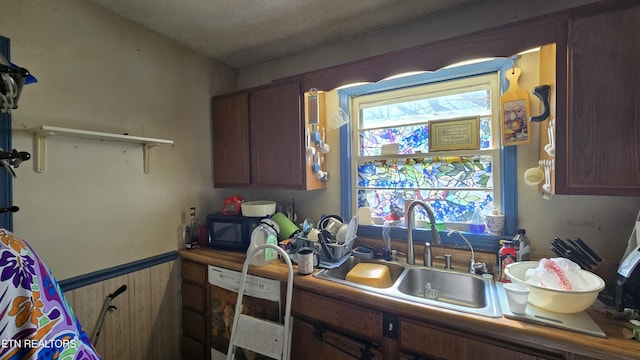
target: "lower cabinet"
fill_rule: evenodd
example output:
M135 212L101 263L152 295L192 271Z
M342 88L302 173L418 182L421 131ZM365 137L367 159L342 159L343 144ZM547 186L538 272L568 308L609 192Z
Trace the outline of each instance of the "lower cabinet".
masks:
M330 330L330 325L323 324L319 322L312 323L298 318L294 318L294 326L291 353L291 359L322 360L343 360L364 359L381 360L382 356L377 345L365 340L358 339L346 334Z
M546 359L564 359L564 355L544 352L538 349L529 349L525 347L517 348L513 345L503 344L498 340L480 336L473 338L465 334L456 331L443 329L406 319L400 318L399 323L399 347L404 353L397 359L416 360L420 359L431 360L441 360L471 359L481 358L492 359L527 360Z
M330 360L353 359L419 360L497 359L522 360L551 359L565 359L565 354L554 353L539 349L502 342L498 339L475 335L379 311L374 308L365 307L294 288L292 311L294 318L292 348L292 359Z
M367 359L375 360L382 359L382 334L383 314L377 311L338 301L308 292L294 289L292 305L292 315L294 319L291 358L296 359L318 360Z
M211 351L210 348L209 335L210 327L208 323L208 312L209 304L207 292L207 265L182 259L182 266L182 358L186 360L209 360Z

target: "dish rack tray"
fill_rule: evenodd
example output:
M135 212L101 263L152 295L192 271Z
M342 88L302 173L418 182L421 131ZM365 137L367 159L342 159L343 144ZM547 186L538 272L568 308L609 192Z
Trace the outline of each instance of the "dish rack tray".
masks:
M357 236L351 238L346 240L344 244L330 243L326 243L326 252L319 241L312 241L303 237L296 238L296 248L307 247L314 249L319 254L320 262L323 263L335 263L350 255L352 251L353 245Z
M294 241L295 245L289 250L289 255L292 260L297 263L296 252L303 247L308 247L313 249L319 255L319 267L324 268L332 268L340 265L351 255L354 243L357 238L357 230L358 224L357 217L354 216L349 224L349 229L346 234L345 242L341 244L333 243L326 243L326 248L323 247L320 241L313 241L301 235L295 236Z

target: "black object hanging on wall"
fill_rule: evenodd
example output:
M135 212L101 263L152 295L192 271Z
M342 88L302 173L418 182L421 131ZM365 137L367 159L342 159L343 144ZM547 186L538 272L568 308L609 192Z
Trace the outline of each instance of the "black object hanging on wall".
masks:
M540 99L543 105L543 110L541 114L535 116L531 116L530 119L531 122L539 122L543 121L549 117L550 111L549 99L550 89L550 85L539 85L533 89L533 94Z

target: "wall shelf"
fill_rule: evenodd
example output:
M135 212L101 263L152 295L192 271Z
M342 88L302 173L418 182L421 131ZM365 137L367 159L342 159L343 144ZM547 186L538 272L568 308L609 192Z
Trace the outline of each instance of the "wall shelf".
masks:
M36 166L36 172L43 173L46 169L46 141L49 136L55 135L89 139L104 141L112 141L119 142L134 143L143 145L143 152L144 172L149 174L150 168L150 148L161 145L173 145L174 141L170 140L126 135L82 130L44 125L28 130L34 134L36 145L36 152L35 156Z

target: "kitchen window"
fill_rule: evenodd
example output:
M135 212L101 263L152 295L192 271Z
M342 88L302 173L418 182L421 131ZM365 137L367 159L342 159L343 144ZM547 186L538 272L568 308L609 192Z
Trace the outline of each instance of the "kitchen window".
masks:
M379 235L379 227L384 221L402 218L409 203L416 198L428 203L435 213L438 229L444 231L448 227L466 230L476 207L484 213L497 209L514 223L515 213L515 190L510 184L515 183L515 166L508 166L515 158L515 152L501 146L499 108L502 69L512 62L507 59L494 59L457 67L338 90L340 105L350 116L350 124L341 128L341 146L343 150L341 167L343 196L343 213L355 213L358 207L369 207L377 227L361 227L359 234ZM436 151L429 148L429 131L434 120L479 119L479 149ZM395 229L394 237L402 237L406 230L401 222ZM474 237L476 245L484 239L488 244L492 237L487 234ZM422 208L417 207L416 219L428 219ZM429 238L429 231L423 231L425 237ZM511 233L508 224L505 232Z

